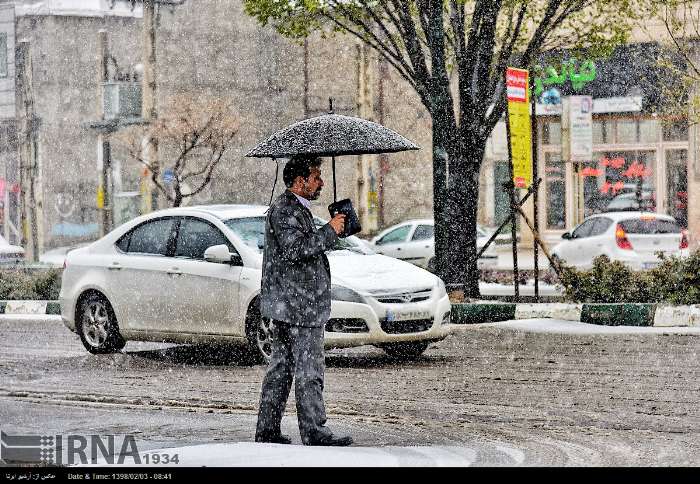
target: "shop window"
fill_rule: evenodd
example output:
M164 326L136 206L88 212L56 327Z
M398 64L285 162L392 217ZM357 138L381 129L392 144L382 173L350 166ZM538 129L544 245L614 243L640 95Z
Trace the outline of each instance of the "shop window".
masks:
M546 198L546 221L547 229L566 229L566 207L565 203L566 197L566 164L562 162L558 153L545 153L545 176Z
M666 164L667 196L666 201L667 213L675 218L682 227L687 228L688 217L687 208L687 150L683 149L666 150Z
M609 137L609 131L611 122L604 120L594 120L592 128L593 144L606 144L610 142Z
M635 143L638 141L637 130L637 121L630 119L621 119L616 121L617 137L616 143L622 143L620 144Z
M688 124L686 119L681 121L668 121L663 124L663 141L688 141Z
M582 163L578 176L582 179L584 196L584 218L594 214L602 212L605 205L604 197L601 193L600 189L601 185L601 181L604 177L605 171L596 161Z
M659 139L659 130L658 121L653 119L643 119L639 121L639 141L642 143L657 143Z
M603 212L641 210L656 211L655 173L656 169L656 152L652 150L640 151L629 151L607 152L597 153L598 162L584 168L580 174L585 178L584 187L585 215Z
M543 122L542 139L543 144L548 145L557 145L561 144L561 125L560 121L551 120Z

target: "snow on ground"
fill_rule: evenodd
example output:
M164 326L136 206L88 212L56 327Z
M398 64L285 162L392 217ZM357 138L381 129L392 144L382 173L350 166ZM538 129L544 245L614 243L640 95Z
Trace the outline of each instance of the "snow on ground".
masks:
M480 282L479 287L480 293L483 295L495 296L496 295L514 295L514 286L494 283L488 283ZM556 286L539 282L539 294L542 296L559 296L563 294L563 291ZM520 295L529 296L534 296L534 280L532 281L528 281L528 285L519 285L519 291Z
M476 328L493 326L531 332L541 333L564 334L696 334L700 335L700 327L648 327L626 326L607 326L571 321L544 318L540 319L535 319L513 320L508 321L460 326L463 328Z

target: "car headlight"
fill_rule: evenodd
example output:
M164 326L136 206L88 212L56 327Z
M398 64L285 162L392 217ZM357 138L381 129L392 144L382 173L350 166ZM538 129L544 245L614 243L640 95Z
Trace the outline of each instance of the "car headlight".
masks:
M442 279L438 278L437 279L437 283L435 287L436 292L438 297L442 297L447 294L446 293L446 287Z
M364 298L359 294L351 289L343 286L337 285L331 285L331 299L333 300L350 302L359 303L365 303Z

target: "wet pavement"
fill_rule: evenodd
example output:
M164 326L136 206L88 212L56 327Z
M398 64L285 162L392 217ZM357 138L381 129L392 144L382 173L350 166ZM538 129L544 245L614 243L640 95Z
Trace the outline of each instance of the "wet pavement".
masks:
M411 465L412 459L425 465L555 465L559 466L700 465L700 359L700 336L697 332L650 329L656 331L606 331L577 323L537 320L466 326L445 340L431 346L420 359L410 362L395 361L374 347L329 351L327 357L325 396L330 426L335 432L352 434L357 444L351 449L337 449L348 458L354 455L362 465ZM134 435L141 451L189 446L185 451L195 462L217 455L230 464L260 448L252 442L263 366L248 366L238 362L240 354L203 347L129 342L122 354L97 356L86 353L76 336L53 318L0 318L0 429L11 434ZM280 462L304 462L310 450L299 445L292 392L282 428L298 444L279 451ZM275 455L274 446L260 451L259 465L266 465L265 456ZM203 446L216 445L202 454Z

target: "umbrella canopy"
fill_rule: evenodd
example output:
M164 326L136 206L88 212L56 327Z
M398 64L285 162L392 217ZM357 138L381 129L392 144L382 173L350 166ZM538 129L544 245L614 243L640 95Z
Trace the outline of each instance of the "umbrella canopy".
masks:
M246 157L255 157L286 158L299 154L322 156L333 156L388 153L420 149L417 145L394 131L379 124L359 118L335 114L325 114L292 124L275 133L247 153Z

